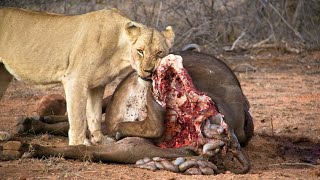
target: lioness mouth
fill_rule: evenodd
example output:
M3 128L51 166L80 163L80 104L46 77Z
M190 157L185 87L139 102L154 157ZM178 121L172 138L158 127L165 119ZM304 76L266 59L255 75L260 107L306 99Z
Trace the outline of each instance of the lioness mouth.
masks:
M151 83L152 79L152 75L145 77L141 77L143 76L138 75L140 79L141 79L145 81L150 81Z

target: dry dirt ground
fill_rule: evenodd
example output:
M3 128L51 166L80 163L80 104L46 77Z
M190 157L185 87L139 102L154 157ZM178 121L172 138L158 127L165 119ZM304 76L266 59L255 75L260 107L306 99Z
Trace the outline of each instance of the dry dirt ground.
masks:
M226 55L222 57L233 67L241 67L238 65L249 64L257 68L257 72L247 71L236 73L251 104L251 112L254 118L255 128L255 135L248 146L243 149L251 160L252 168L248 174L242 175L237 175L229 173L212 176L189 176L163 171L154 172L135 168L131 165L107 164L87 162L83 162L76 160L66 160L61 157L57 157L45 159L25 159L12 161L0 162L0 179L129 179L249 179L320 179L320 52L308 52L301 55L291 54L281 54L277 52L261 52L248 55ZM0 130L13 132L15 117L22 115L35 115L36 104L44 94L62 92L60 87L47 90L42 90L14 81L10 86L4 98L0 103ZM56 137L46 134L37 136L20 137L27 142L33 142L50 145L64 144L68 141L62 137Z

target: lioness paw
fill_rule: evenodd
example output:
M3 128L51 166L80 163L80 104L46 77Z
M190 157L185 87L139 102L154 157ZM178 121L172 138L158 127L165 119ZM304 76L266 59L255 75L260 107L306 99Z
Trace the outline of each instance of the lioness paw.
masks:
M92 132L91 138L91 142L93 145L97 145L102 143L104 137L102 133L100 132L102 131L97 131L93 133Z

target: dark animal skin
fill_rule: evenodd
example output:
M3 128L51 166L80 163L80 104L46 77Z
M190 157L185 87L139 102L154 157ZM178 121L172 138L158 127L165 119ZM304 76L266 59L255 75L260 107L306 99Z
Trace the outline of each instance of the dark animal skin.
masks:
M242 146L245 146L251 139L253 135L254 129L253 121L251 116L249 112L250 105L246 97L243 93L239 82L237 78L231 69L222 61L212 56L201 53L190 51L184 51L175 53L183 57L184 66L188 71L193 80L194 84L199 91L207 92L216 104L219 110L224 114L226 123L233 129L238 139Z
M120 138L125 138L111 144L95 146L87 148L83 146L76 147L54 148L35 146L35 152L36 156L46 155L47 156L62 153L66 158L83 159L83 157L78 153L79 149L86 152L92 160L98 160L110 162L133 163L145 157L159 157L170 158L194 155L193 148L189 147L174 149L162 149L153 145L149 139L157 139L161 137L163 130L163 109L154 99L150 91L151 84L146 82L147 94L141 94L141 96L146 96L147 117L143 121L133 122L124 122L126 118L122 112L124 102L130 91L136 90L138 84L139 86L137 73L131 73L119 84L112 97L104 98L104 104L106 116L106 127L108 127L104 133L114 135L118 133ZM253 122L249 110L250 107L247 99L244 95L238 80L230 68L223 62L211 56L201 53L189 51L174 53L182 56L184 61L184 66L188 71L196 87L200 91L207 92L209 96L213 99L220 111L224 114L226 123L233 129L241 145L246 145L253 135ZM41 121L31 118L21 119L18 123L18 132L24 132L30 129L35 133L52 132L58 134L62 133L67 134L68 125L62 121L67 121L66 117L60 116L50 116L41 118ZM250 163L239 150L231 150L244 167L241 171L233 171L237 173L244 173L248 172L250 168ZM126 138L128 136L133 136L135 137ZM55 131L60 128L60 131Z

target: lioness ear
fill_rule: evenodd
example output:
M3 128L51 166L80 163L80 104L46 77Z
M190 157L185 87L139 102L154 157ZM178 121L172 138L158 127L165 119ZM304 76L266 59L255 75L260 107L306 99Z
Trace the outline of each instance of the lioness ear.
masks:
M134 23L135 22L129 22L128 24L127 22L125 29L126 27L126 31L129 38L132 44L134 44L137 40L140 35L141 31L141 28L136 26Z
M163 31L162 32L164 36L165 36L167 45L171 48L173 44L175 35L173 30L171 26L169 26Z

